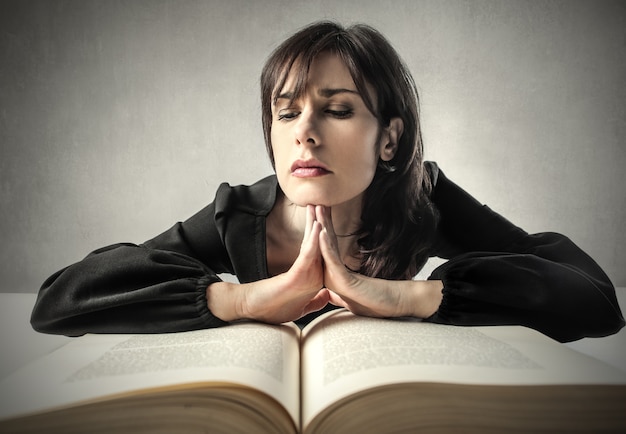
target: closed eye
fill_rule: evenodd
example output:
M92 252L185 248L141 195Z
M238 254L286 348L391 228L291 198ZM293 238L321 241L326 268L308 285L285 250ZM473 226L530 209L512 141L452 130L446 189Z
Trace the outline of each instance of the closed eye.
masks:
M295 111L280 111L278 114L277 119L280 120L291 120L295 118L299 115L299 112Z
M348 118L352 116L353 112L351 109L343 110L332 110L328 109L330 110L326 110L326 113L330 114L330 115L339 119L344 119Z

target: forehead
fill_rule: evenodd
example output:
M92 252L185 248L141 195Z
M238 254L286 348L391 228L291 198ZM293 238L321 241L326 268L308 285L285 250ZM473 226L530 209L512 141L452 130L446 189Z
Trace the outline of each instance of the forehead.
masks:
M308 66L300 59L296 60L288 71L282 74L282 78L276 85L274 89L274 102L280 95L289 94L291 98L296 98L302 95L306 90L333 89L341 88L353 91L360 94L349 70L344 61L336 54L329 52L323 52L314 57Z

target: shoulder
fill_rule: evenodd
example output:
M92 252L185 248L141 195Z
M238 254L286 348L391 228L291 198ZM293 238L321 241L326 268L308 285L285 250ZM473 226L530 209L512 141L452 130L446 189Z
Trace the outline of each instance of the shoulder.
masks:
M218 188L215 199L215 204L216 212L237 211L257 215L267 215L271 210L275 202L278 185L277 180L275 175L270 175L250 185L235 185L233 186L228 183L222 183Z
M429 178L431 184L434 188L437 183L439 177L440 169L437 163L433 161L424 161L425 177Z
M431 190L431 199L434 203L445 202L451 199L453 203L460 199L464 199L460 203L482 206L483 205L479 203L459 186L445 175L438 163L431 161L425 161L424 164L425 177L429 179Z
M449 245L453 244L463 251L508 251L528 233L491 208L477 199L454 182L446 177L438 165L433 162L425 162L425 167L430 177L432 187L431 200L437 210L439 218L438 231L440 238L444 238Z

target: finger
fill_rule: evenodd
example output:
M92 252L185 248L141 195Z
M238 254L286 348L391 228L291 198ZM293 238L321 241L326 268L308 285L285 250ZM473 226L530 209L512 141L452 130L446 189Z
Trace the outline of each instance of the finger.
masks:
M334 243L336 243L336 235L332 218L332 209L329 207L325 207L324 211L325 223L325 227L326 227L329 234Z
M316 219L322 223L322 225L326 225L325 220L324 209L327 208L321 205L317 205L316 207L315 205L315 213Z
M320 223L316 221L313 221L312 224L309 237L303 241L298 258L299 259L302 257L308 260L314 259L320 257L321 253L319 243L320 234L322 230L322 227Z
M329 245L336 253L339 258L339 247L337 237L335 233L334 228L332 221L332 217L331 208L321 206L317 206L315 210L318 221L320 221L324 229L328 236Z
M306 210L305 229L303 239L303 243L307 241L309 239L314 221L315 221L315 207L312 205L307 205Z
M347 304L339 295L332 291L328 291L329 298L328 302L336 306L342 307L346 307L347 309Z
M307 248L307 243L310 243L313 238L316 238L311 236L316 222L315 217L315 206L311 205L307 205L305 210L305 214L304 235L302 238L302 243L300 247L301 252Z
M327 207L318 205L315 208L316 219L321 222L323 227L327 229L334 237L335 235L334 228L332 220L332 212L330 207Z
M309 313L318 311L323 308L328 304L330 295L328 290L325 288L323 288L313 297L305 307L303 311L303 316Z
M326 264L337 267L345 268L339 254L337 242L335 237L332 237L327 228L323 228L320 232L319 238L320 240L320 250Z

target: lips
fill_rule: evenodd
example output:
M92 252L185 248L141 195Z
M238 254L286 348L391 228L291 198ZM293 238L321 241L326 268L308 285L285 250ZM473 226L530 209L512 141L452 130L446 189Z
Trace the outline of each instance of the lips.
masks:
M325 175L331 173L331 172L324 164L319 161L314 159L310 159L306 160L299 159L294 162L291 167L291 174L296 177L304 178L317 177Z

